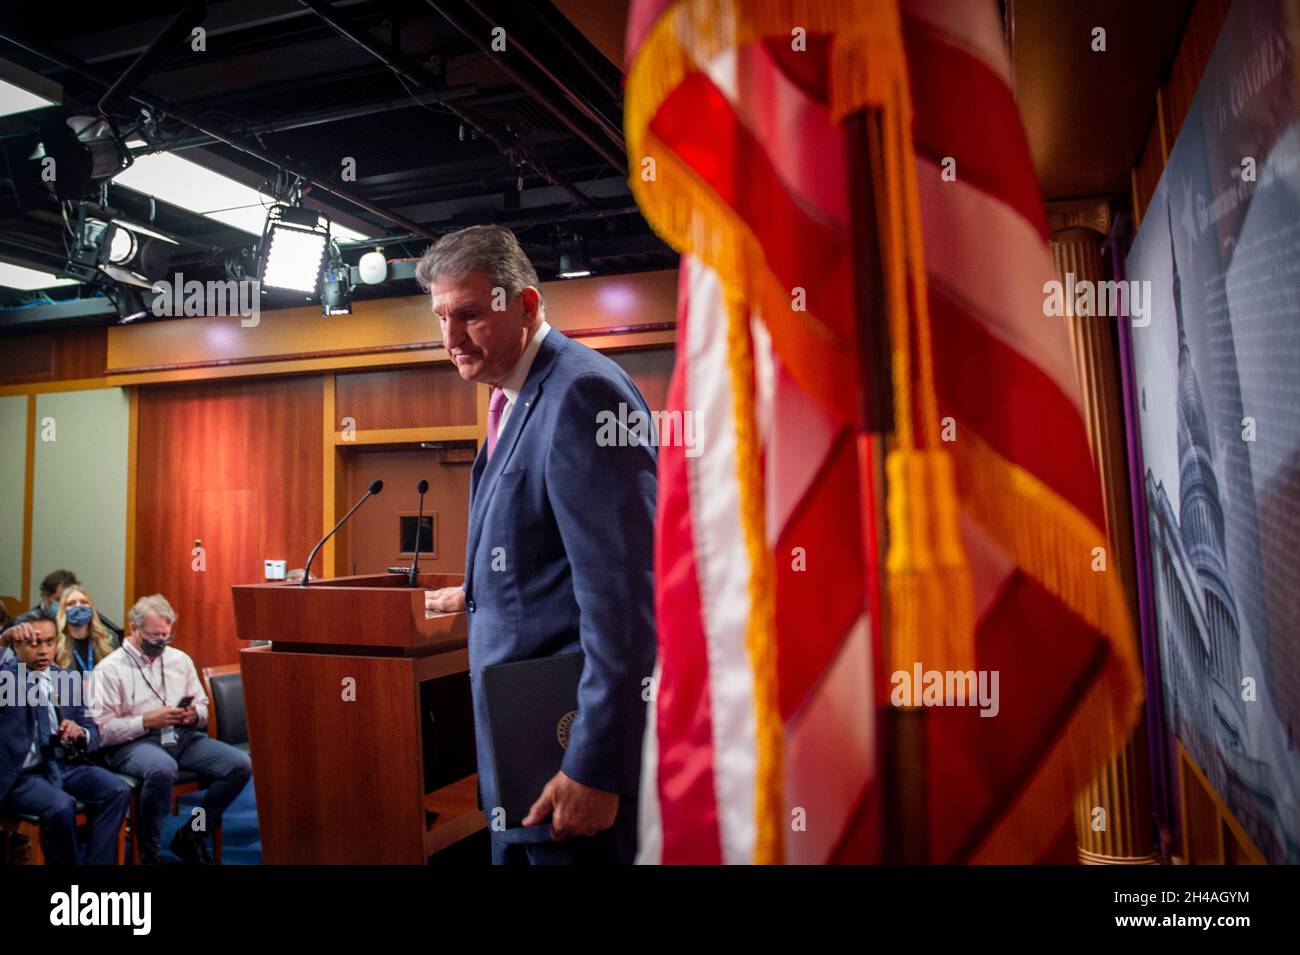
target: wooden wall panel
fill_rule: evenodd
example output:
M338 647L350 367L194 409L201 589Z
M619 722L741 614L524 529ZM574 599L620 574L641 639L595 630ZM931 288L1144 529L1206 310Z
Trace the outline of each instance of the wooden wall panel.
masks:
M421 478L430 481L425 500L425 515L436 514L436 557L426 552L421 555L420 568L422 573L464 574L468 522L471 450L461 463L442 463L438 452L413 448L404 450L370 451L359 449L346 452L349 505L361 497L370 481L381 478L385 483L382 495L367 502L349 522L345 569L347 573L385 573L388 566L409 565L410 557L399 552L398 515L417 513L419 499L416 487Z
M357 431L451 425L474 425L476 420L475 387L461 379L454 367L439 365L337 375L335 430L342 430L339 421L345 417L353 417Z
M1135 225L1140 225L1163 171L1167 157L1166 152L1168 140L1166 122L1163 104L1163 93L1157 97L1156 115L1143 152L1133 172L1133 197Z
M58 332L7 334L3 336L3 346L0 350L0 384L6 385L103 377L107 360L107 327L62 330Z
M285 559L290 567L300 566L320 535L323 449L321 381L315 376L141 388L139 397L135 595L161 592L178 609L177 646L192 655L198 668L237 661L230 585L262 580L264 559ZM205 550L206 570L192 570L194 541L201 540Z
M607 353L609 357L622 366L634 380L652 410L660 410L664 408L675 361L676 350L671 347L623 350Z
M1191 105L1231 4L1231 0L1199 0L1193 7L1167 82L1164 87L1170 148L1180 130Z
M1194 5L1167 80L1158 93L1155 118L1133 175L1132 199L1135 224L1140 224L1163 171L1168 155L1183 124L1231 4L1231 0L1199 0Z

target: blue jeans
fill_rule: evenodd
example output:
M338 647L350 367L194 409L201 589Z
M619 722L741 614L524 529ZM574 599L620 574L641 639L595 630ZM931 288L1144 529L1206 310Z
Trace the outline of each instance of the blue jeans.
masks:
M139 850L141 858L148 859L159 855L164 818L170 813L173 786L180 768L197 773L209 785L200 802L208 829L219 826L224 811L243 789L251 775L251 762L246 754L197 730L182 731L177 746L165 748L159 744L157 732L107 751L106 758L109 766L118 772L139 777L142 783L139 795Z
M20 772L0 807L39 817L50 863L63 865L76 864L80 861L93 865L114 865L117 861L117 837L129 804L131 789L126 783L101 767L88 765L66 766L61 764L63 788L55 787L39 768ZM89 833L84 859L78 859L76 824L76 800L85 802Z

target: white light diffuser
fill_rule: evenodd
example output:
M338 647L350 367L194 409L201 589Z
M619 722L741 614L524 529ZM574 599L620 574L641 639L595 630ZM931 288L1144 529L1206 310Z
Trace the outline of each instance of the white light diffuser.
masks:
M0 78L0 116L12 115L47 106L55 105L54 101L22 88Z
M27 291L78 284L75 280L56 276L52 274L0 261L0 286Z
M175 154L163 152L136 157L132 166L117 175L113 180L115 184L124 186L190 211L202 214L250 206L262 206L259 191Z
M62 88L58 83L6 59L0 59L0 117L58 104L62 101Z
M269 206L275 203L274 198L260 191L175 154L162 152L136 157L132 166L115 177L113 182L254 235L262 235ZM333 236L339 241L362 241L370 237L335 223L332 227Z
M261 286L310 293L316 292L326 244L326 236L322 233L308 231L277 224L272 226L268 238L268 248L261 278Z

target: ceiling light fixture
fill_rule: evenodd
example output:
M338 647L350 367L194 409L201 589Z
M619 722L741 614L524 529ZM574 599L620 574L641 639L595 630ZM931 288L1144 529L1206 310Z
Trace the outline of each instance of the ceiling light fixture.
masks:
M259 278L263 289L271 288L302 292L310 295L317 292L320 286L322 267L330 237L330 223L328 218L314 210L276 203L267 215L259 251Z

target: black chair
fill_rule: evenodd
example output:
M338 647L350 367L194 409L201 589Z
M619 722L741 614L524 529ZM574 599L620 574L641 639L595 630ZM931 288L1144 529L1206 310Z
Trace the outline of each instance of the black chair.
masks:
M208 722L210 735L246 753L249 749L245 704L242 688L242 675L237 664L203 668L203 675L210 701Z

